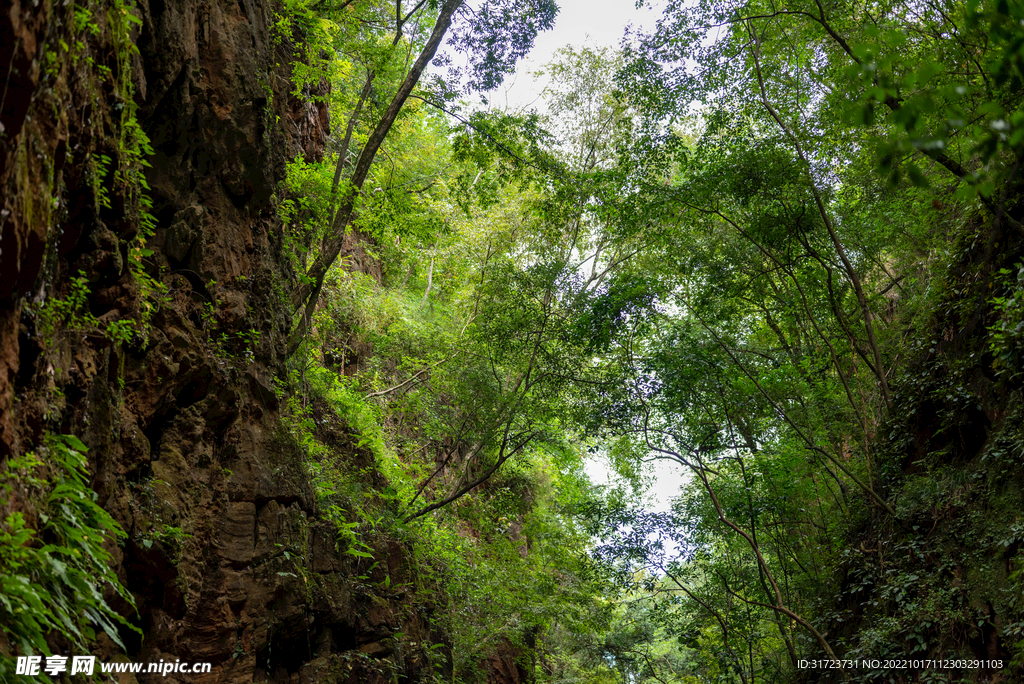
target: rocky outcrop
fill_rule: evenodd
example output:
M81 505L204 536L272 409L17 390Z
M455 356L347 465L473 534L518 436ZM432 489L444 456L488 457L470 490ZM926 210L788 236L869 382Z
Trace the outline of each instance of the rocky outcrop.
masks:
M126 654L132 661L176 660L213 662L210 675L139 675L138 682L419 682L451 666L444 635L436 626L434 602L440 591L419 577L407 546L384 538L366 538L373 559L348 554L333 525L321 519L298 451L281 425L274 378L282 376L290 313L283 298L294 282L275 209L275 191L290 157L322 155L328 124L326 108L290 94L291 37L273 34L275 7L267 0L145 0L132 10L141 20L130 36L138 51L126 49L106 22L108 4L97 0L80 16L72 5L15 3L0 14L0 54L11 73L2 110L3 237L0 272L0 439L2 454L21 453L37 445L46 432L77 434L90 448L92 487L128 534L122 548L114 548L118 574L135 599L143 639L125 629ZM130 210L133 189L113 172L125 159L121 112L130 105L153 148L146 173L155 232L146 244L145 271L167 288L164 296L146 292L130 262L141 222ZM84 279L90 289L89 310L66 319L47 335L39 326L39 312ZM119 320L148 321L130 340L117 340L108 327ZM118 79L130 79L133 103L119 99ZM100 641L97 652L114 659L113 643ZM516 673L511 682L525 679L499 656L496 667ZM348 444L349 458L366 458Z

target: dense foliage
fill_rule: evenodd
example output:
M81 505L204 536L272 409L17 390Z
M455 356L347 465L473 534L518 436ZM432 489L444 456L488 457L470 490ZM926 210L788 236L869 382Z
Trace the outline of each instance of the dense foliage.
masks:
M386 140L387 160L374 165L356 224L384 267L377 282L343 268L331 271L301 359L310 367L325 364L348 405L341 416L373 442L397 524L417 530L430 558L473 558L464 569L516 618L499 623L468 594L456 593L482 629L536 650L539 676L550 681L785 681L819 675L799 665L805 658L979 657L969 632L984 633L998 612L1005 665L1018 650L1019 601L1008 598L978 614L975 587L945 585L961 572L988 573L997 540L971 560L950 557L971 526L930 536L948 506L1007 517L1013 491L995 487L988 470L972 468L985 400L969 369L985 372L1000 393L1015 392L1019 369L1018 271L1020 162L1024 141L1019 3L882 5L669 3L655 29L624 44L623 51L565 48L549 67L544 115L490 111L438 113L414 103ZM315 233L328 217L309 208L328 199L329 163L316 170L299 163L290 178L296 236ZM691 474L669 510L653 514L630 496L650 459L668 460ZM584 450L604 456L623 484L610 490L587 489L578 464ZM898 434L923 411L940 424L910 447ZM945 681L972 673L924 668L913 675ZM518 543L531 571L501 548ZM467 538L488 544L482 557L466 549ZM1020 591L1016 571L1000 592ZM603 576L617 588L576 578ZM931 506L931 530L919 517ZM923 403L921 392L945 395ZM1016 436L1005 447L1020 455Z
M110 568L111 554L103 545L108 534L121 539L125 532L96 501L97 495L86 485L86 447L74 436L50 436L41 452L8 460L0 474L0 502L7 508L15 491L37 508L36 520L27 520L22 511L10 512L0 524L0 614L6 638L23 653L52 653L46 635L58 634L75 648L83 648L96 638L95 624L122 648L118 628L129 624L108 602L105 591L131 604L131 597ZM28 677L16 674L10 658L0 661L0 674L4 681L31 681Z
M1021 392L1024 334L1021 171L1024 142L1024 6L1020 2L824 3L819 0L668 2L656 27L613 48L565 47L546 68L544 111L503 111L470 105L467 96L494 88L555 18L553 2L467 4L285 1L277 18L277 40L293 52L296 93L321 92L336 124L324 160L295 159L276 199L297 281L278 304L293 314L287 375L277 382L284 429L301 452L320 516L336 526L338 547L371 575L382 538L408 545L450 642L451 662L435 652L438 680L485 681L488 655L511 652L538 682L992 681L1019 677L1024 661ZM39 542L16 512L0 528L7 631L22 649L46 651L45 632L62 623L82 641L94 636L78 613L112 633L116 616L97 590L39 598L56 573L76 587L90 571L120 592L98 540L120 531L83 492L80 443L53 437L46 447L65 465L41 480L37 460L8 461L3 487L21 476L63 514L39 520ZM831 669L800 664L825 658L982 660L982 666ZM686 472L682 488L660 509L647 502L652 460ZM74 316L91 331L83 280L68 301L39 319ZM604 463L611 484L596 486L587 476L587 464ZM43 618L27 619L25 604L43 608ZM68 549L80 534L86 557Z
M544 642L558 653L545 676L671 680L774 681L803 677L798 661L815 657L968 656L970 641L943 636L976 622L965 596L941 587L942 563L927 580L909 564L870 569L873 552L884 567L885 542L906 549L926 544L902 479L907 460L893 432L916 407L915 376L932 379L922 355L941 356L935 335L961 335L962 344L946 346L946 363L988 366L1008 383L1018 370L1013 260L975 252L978 240L1017 244L1022 85L1019 4L890 6L727 3L669 4L655 30L626 44L623 52L567 48L547 70L546 118L483 111L442 119L420 108L389 140L389 168L380 164L359 225L381 252L382 285L337 272L314 327L318 358L356 367L351 384L373 399L389 475L404 523L454 524L484 539L493 519L529 521L542 501L529 486L510 498L493 494L512 477L536 478L541 462L569 473L582 446L607 455L625 480L635 483L648 459L667 459L692 473L688 484L666 513L643 512L623 494L555 495L569 524L601 540L592 557L625 590L590 634L545 621ZM1004 295L948 282L950 264L969 262L988 289L1009 288ZM953 380L946 386L961 417L979 390ZM973 291L984 297L972 312L992 330L940 312L967 305ZM1007 493L974 492L976 506L999 511ZM512 499L520 510L487 509ZM528 543L529 557L550 552Z

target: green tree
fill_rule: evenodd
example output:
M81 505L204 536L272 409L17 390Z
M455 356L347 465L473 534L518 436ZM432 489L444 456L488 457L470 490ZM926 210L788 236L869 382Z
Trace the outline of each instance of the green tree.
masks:
M367 65L365 84L351 115L332 183L331 198L341 190L337 208L333 212L318 255L291 296L292 305L297 311L305 305L306 311L292 337L291 348L295 349L305 331L328 272L343 251L346 232L358 214L357 201L380 149L425 70L453 25L454 29L450 39L453 49L465 53L474 61L466 87L492 89L529 49L537 32L551 27L557 8L553 2L545 2L523 8L512 2L489 3L482 12L475 12L466 7L464 0L450 0L431 7L423 0L405 12L400 1L395 7L392 46L398 46L410 21L415 19L415 26L432 25L415 59L408 63L387 107L372 126L343 188L340 184L347 157L351 130L373 88L377 70Z

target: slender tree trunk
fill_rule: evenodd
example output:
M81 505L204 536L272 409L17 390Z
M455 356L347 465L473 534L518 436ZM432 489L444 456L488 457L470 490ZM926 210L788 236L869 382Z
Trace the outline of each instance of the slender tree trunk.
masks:
M351 116L347 125L345 136L343 140L332 184L331 194L332 208L333 210L333 203L336 196L342 173L347 160L351 137L365 101L371 91L375 73L372 69L367 72L367 79Z
M799 158L807 168L810 186L816 206L828 232L833 245L854 288L858 302L864 317L864 325L875 361L876 373L885 403L891 409L892 400L878 344L875 335L872 315L860 279L848 258L846 251L838 237L815 182L809 162L798 139L782 119L781 116L768 100L760 65L760 39L752 25L749 30L753 41L752 52L762 103L783 132L793 143Z
M345 191L320 254L308 270L302 283L292 292L291 299L293 310L300 310L312 294L318 295L328 272L341 253L345 237L345 233L355 216L355 205L379 148L392 127L405 102L417 84L426 66L434 56L452 22L455 12L464 4L465 0L447 0L441 6L432 34L400 86L380 121L371 133L356 162L349 188ZM289 353L294 352L305 333L309 316L303 316L289 340Z
M421 308L426 305L431 291L434 266L435 259L432 253L428 271L426 288L419 308Z

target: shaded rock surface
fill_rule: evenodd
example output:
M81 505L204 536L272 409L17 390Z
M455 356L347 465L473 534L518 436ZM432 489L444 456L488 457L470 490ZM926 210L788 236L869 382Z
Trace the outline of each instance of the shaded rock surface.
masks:
M291 319L284 297L296 279L283 249L274 193L290 157L322 155L329 124L325 107L293 96L287 65L293 49L287 38L273 35L274 5L268 0L142 0L129 68L140 123L154 148L147 174L156 233L147 242L146 270L167 286L167 296L151 316L148 340L116 344L101 331L68 325L49 340L40 335L36 315L49 298L67 296L72 278L85 278L91 288L90 313L103 324L125 318L142 319L140 285L128 266L129 248L141 230L112 172L86 162L106 154L115 168L125 154L118 144L120 103L110 82L82 59L45 69L47 51L72 37L73 7L45 1L35 6L13 0L0 13L0 45L0 63L12 65L0 136L3 231L0 272L0 456L28 451L48 432L77 434L89 446L92 486L128 535L123 549L114 549L118 575L135 597L143 639L125 631L129 660L209 661L214 665L210 675L139 675L138 682L361 682L424 681L451 662L430 591L426 591L405 545L386 539L373 539L374 560L349 556L331 524L321 520L298 452L280 424L273 379L283 374L283 349ZM84 49L94 64L118 65L110 30L101 25ZM491 682L527 681L509 652L490 659ZM97 182L110 188L109 207L95 201ZM102 655L120 659L109 642L98 646Z

